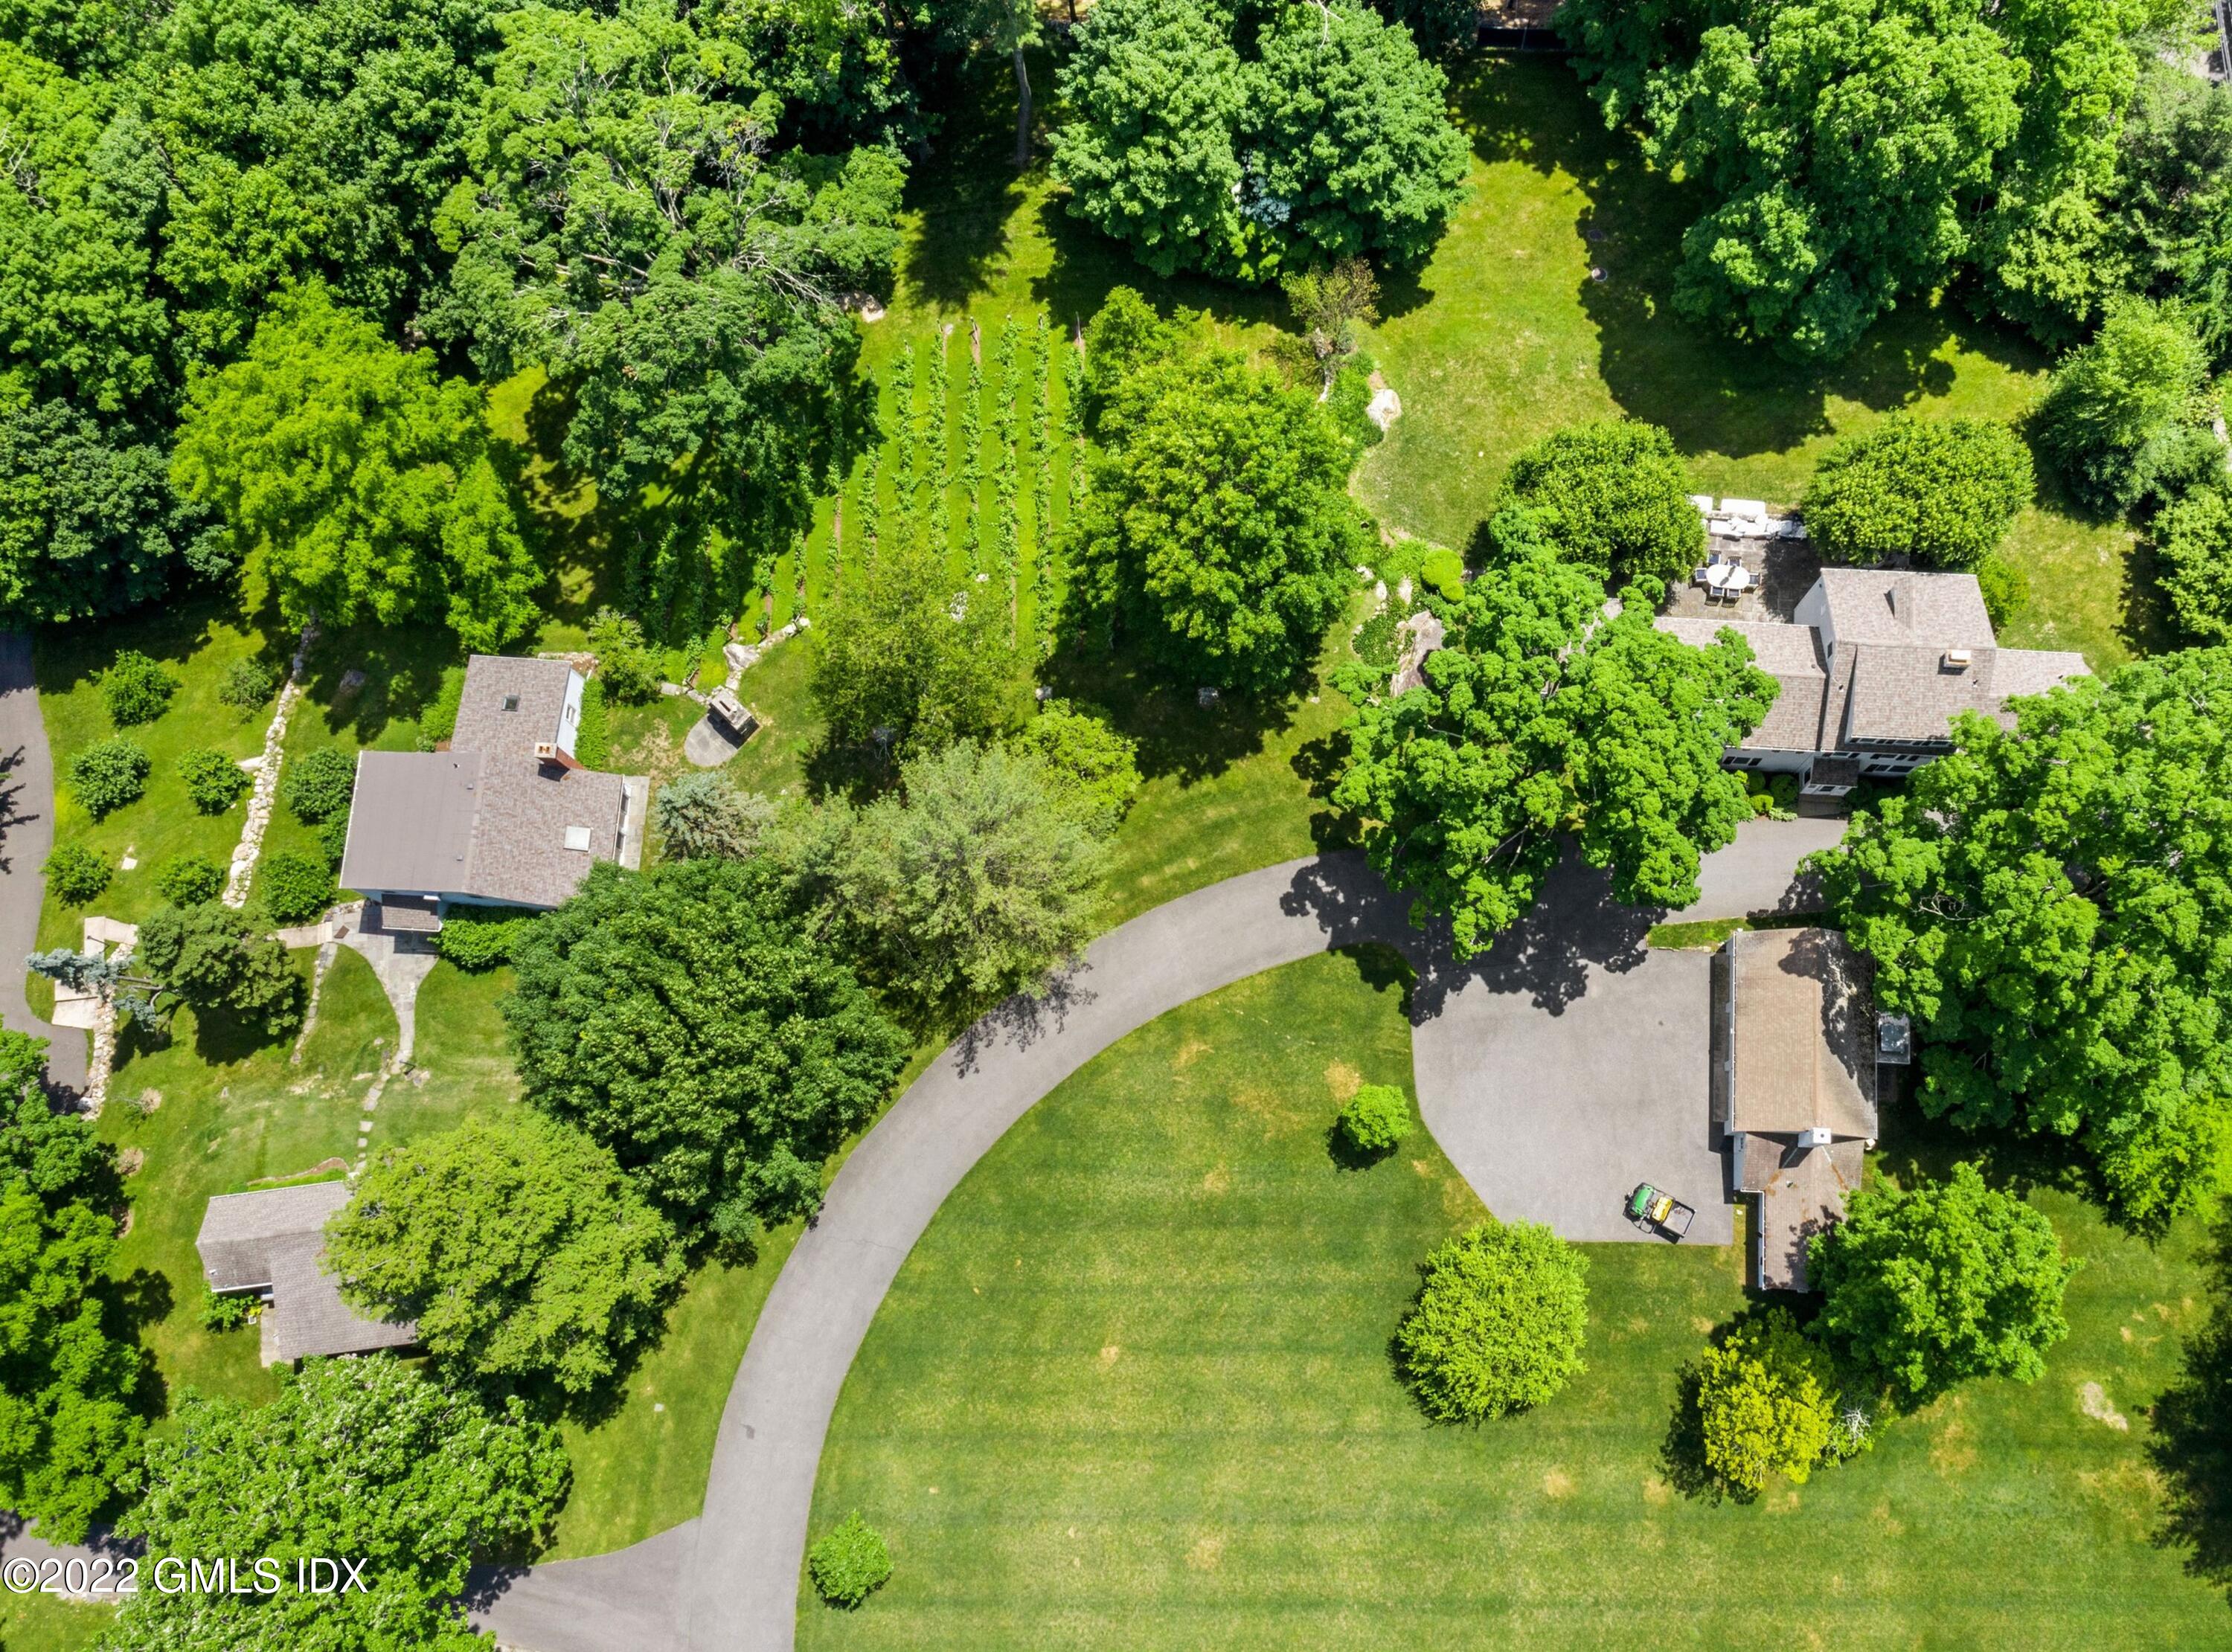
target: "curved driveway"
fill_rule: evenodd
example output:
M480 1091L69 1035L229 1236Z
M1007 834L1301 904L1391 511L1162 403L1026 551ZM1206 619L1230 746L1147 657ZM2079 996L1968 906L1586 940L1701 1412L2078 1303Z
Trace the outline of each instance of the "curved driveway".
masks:
M1476 968L1452 971L1358 857L1333 855L1250 872L1165 904L1097 941L1054 1000L990 1015L920 1076L846 1160L816 1221L793 1251L761 1312L723 1413L702 1516L625 1552L476 1578L472 1616L506 1644L541 1652L791 1652L800 1574L821 1446L847 1374L899 1267L969 1168L1039 1098L1118 1039L1204 993L1333 947L1377 941L1400 946L1420 968L1418 1080L1422 1111L1461 1172L1492 1185L1512 1157L1509 1107L1519 1098L1531 1110L1560 1075L1532 1053L1523 1090L1486 1088L1486 1128L1473 1128L1483 1097L1476 1041L1515 1023L1560 1020L1600 977L1671 981L1676 996L1704 988L1701 956L1644 953L1642 932L1658 917L1615 907L1589 876L1562 878L1538 923L1516 932ZM1685 917L1733 916L1788 906L1798 857L1836 839L1838 822L1807 821L1748 825L1739 845L1708 859L1703 898ZM1631 1033L1632 1062L1658 1066L1661 1030L1647 1014ZM1571 1023L1561 1040L1568 1059L1600 1047L1601 1031ZM1705 1155L1701 1044L1697 1076L1694 1156ZM1446 1014L1459 997L1493 1007L1484 1018ZM1565 1167L1539 1166L1533 1197Z

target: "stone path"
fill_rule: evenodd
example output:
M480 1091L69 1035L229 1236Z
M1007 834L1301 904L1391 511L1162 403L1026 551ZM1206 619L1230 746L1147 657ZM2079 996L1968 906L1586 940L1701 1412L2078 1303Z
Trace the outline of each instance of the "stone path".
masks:
M275 804L286 733L292 712L302 692L308 654L317 634L314 625L303 625L267 733L263 754L256 767L241 839L234 852L222 901L226 905L238 910L245 905L264 833Z
M1567 1069L1543 1077L1571 1085L1589 1042L1624 1018L1572 1015L1584 997L1627 1005L1627 1062L1649 1065L1659 1022L1679 1012L1702 1021L1707 1011L1701 971L1648 969L1642 932L1662 914L1611 910L1580 874L1561 882L1556 906L1476 966L1453 969L1357 857L1333 855L1250 872L1171 902L1100 938L1057 994L1041 1004L1011 1003L978 1024L919 1077L847 1159L816 1221L793 1251L761 1312L724 1410L700 1520L616 1554L477 1579L474 1621L529 1652L592 1652L621 1644L643 1652L790 1652L808 1524L823 1440L847 1373L899 1267L959 1179L1035 1100L1127 1033L1206 992L1331 948L1375 940L1400 946L1418 965L1413 1062L1423 1113L1461 1171L1493 1181L1518 1162L1496 1205L1508 1216L1534 1215L1528 1202L1562 1199L1565 1181L1589 1166L1560 1162L1558 1143L1514 1142L1543 1108L1513 1108L1502 1090L1470 1092L1454 1081L1484 1054L1476 1041L1500 1017L1550 1023L1549 1046L1564 1046ZM1831 823L1756 821L1705 870L1706 898L1682 915L1694 919L1793 909L1794 864ZM1701 1068L1694 1095L1670 1087L1637 1102L1654 1135L1693 1156L1682 1173L1701 1172L1708 1123ZM1696 1001L1684 1007L1684 974L1697 975ZM1485 1018L1457 1007L1467 1000L1493 1007Z

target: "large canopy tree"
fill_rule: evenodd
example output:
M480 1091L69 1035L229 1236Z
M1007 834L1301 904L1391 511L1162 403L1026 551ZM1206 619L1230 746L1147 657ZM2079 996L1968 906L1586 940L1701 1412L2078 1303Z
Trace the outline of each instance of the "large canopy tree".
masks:
M196 385L172 459L172 478L181 491L221 515L250 574L269 580L287 618L345 625L364 619L390 624L439 614L469 650L491 651L518 635L536 615L533 596L543 576L521 538L507 486L490 457L483 391L464 380L438 379L431 352L405 353L386 341L371 321L337 305L323 285L312 283L280 299L258 327L245 358Z
M2232 1070L2226 1015L2232 984L2232 650L2197 650L2128 664L2105 682L2086 679L2015 703L2012 729L1973 714L1956 722L1954 753L1917 771L1907 790L1855 815L1841 846L1818 858L1825 895L1853 942L1874 960L1877 996L1886 1008L1912 1016L1920 1040L1920 1105L1967 1129L2066 1137L2096 1176L2112 1212L2131 1226L2157 1231L2211 1182Z
M1678 907L1696 900L1701 854L1728 844L1750 810L1742 777L1721 768L1723 752L1759 724L1777 690L1732 632L1700 650L1653 627L1658 586L1631 587L1609 615L1600 579L1552 546L1540 546L1483 573L1448 606L1445 645L1425 657L1424 684L1391 697L1385 678L1365 667L1349 667L1338 682L1359 708L1349 721L1350 759L1333 795L1361 822L1365 850L1392 887L1411 892L1416 913L1449 916L1460 957L1480 953L1527 911L1571 842L1590 865L1609 869L1619 900Z
M606 1384L655 1338L684 1270L672 1228L644 1200L607 1150L570 1126L532 1113L470 1119L458 1128L380 1155L363 1175L347 1207L329 1225L325 1260L349 1300L374 1314L413 1320L429 1353L475 1376L516 1383L547 1379L567 1395L585 1395Z
M1116 383L1096 411L1099 437L1084 503L1066 528L1067 623L1097 631L1112 625L1170 670L1195 683L1267 690L1286 683L1312 658L1368 544L1359 511L1344 490L1352 454L1346 439L1308 392L1288 387L1237 353L1195 344L1154 354Z
M601 1141L686 1234L700 1233L710 1217L723 1237L749 1241L757 1222L809 1211L819 1204L821 1162L846 1134L872 1114L905 1059L909 1043L828 945L801 930L762 870L710 857L670 864L642 875L600 863L567 905L537 923L514 954L518 988L504 1007L529 1101Z
M2065 341L2087 320L2105 293L2099 195L2112 177L2116 141L2137 71L2126 34L2147 10L2117 0L1999 4L1980 0L1814 0L1789 5L1728 5L1721 0L1568 0L1560 22L1611 124L1634 123L1647 157L1703 183L1715 204L1686 232L1676 301L1682 312L1808 360L1844 354L1872 320L1907 297L1924 295L1960 267L1978 269L1993 307L2053 341Z
M814 493L861 415L853 377L860 335L842 308L848 294L886 289L899 245L894 220L905 166L881 148L817 156L773 146L783 106L749 55L662 0L626 0L610 13L526 4L503 19L504 44L470 148L474 179L444 206L441 231L457 253L452 298L435 325L470 340L475 360L491 378L540 362L568 394L564 457L616 506L638 506L655 487L665 514L621 542L628 606L665 628L692 632L738 609L757 566L805 528Z
M230 1652L279 1646L309 1652L484 1652L488 1640L468 1626L459 1597L472 1565L525 1555L544 1541L571 1481L564 1447L554 1426L528 1418L516 1400L498 1412L383 1355L349 1360L313 1360L282 1377L276 1398L256 1406L187 1393L167 1434L149 1447L144 1495L119 1526L125 1535L146 1539L139 1592L95 1642L102 1652ZM239 1556L248 1590L239 1593L154 1588L158 1566ZM295 1587L295 1562L336 1556L361 1563L362 1587L322 1594ZM285 1587L252 1593L254 1560L273 1559Z

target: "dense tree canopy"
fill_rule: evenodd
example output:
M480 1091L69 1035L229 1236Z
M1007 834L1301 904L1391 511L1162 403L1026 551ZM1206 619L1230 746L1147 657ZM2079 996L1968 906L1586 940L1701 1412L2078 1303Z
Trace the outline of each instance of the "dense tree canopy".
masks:
M1974 571L1997 546L2034 489L2030 454L2011 428L1995 422L1973 419L1921 420L1896 414L1873 428L1838 442L1821 459L1806 492L1804 509L1807 529L1826 553L1848 561L1871 565L1889 557L1909 557L1922 567Z
M1070 187L1069 211L1132 247L1142 262L1165 276L1182 269L1258 282L1280 271L1367 254L1407 268L1423 262L1464 191L1467 146L1446 113L1446 77L1420 55L1408 29L1350 0L1233 10L1216 0L1113 0L1088 16L1061 87L1072 119L1055 133L1055 172Z
M583 1395L606 1383L655 1336L684 1270L672 1228L643 1199L609 1152L572 1127L532 1113L470 1119L457 1129L381 1155L365 1171L346 1209L329 1224L325 1260L352 1303L380 1317L413 1319L427 1352L473 1375L522 1383L546 1377L568 1395Z
M2138 91L2122 134L2121 159L2113 188L2112 237L2124 282L2144 296L2180 302L2216 367L2232 364L2232 84L2212 83L2177 67L2149 60L2142 63Z
M2151 526L2162 590L2178 627L2191 638L2209 645L2232 642L2232 480L2216 485L2190 489L2162 510Z
M2064 1259L2051 1222L2018 1196L1987 1187L1973 1164L1956 1163L1949 1179L1905 1189L1883 1185L1853 1193L1845 1221L1811 1240L1813 1282L1826 1298L1818 1327L1855 1367L1878 1376L1903 1404L1921 1404L1963 1379L1995 1374L2034 1382L2044 1370L2043 1351L2068 1334L2061 1307L2064 1288L2076 1265Z
M260 1027L269 1036L280 1036L300 1025L304 1013L305 983L289 962L284 946L242 912L212 902L183 908L162 907L143 923L131 962L200 1015L220 1014Z
M569 393L563 453L612 502L634 502L653 483L673 496L666 515L623 543L628 603L656 625L691 631L739 607L757 557L782 547L806 526L812 497L859 412L852 384L860 335L840 306L849 292L887 290L899 241L894 222L904 165L881 148L822 157L771 146L783 105L753 60L662 0L627 0L609 13L528 3L503 19L504 44L470 150L475 181L445 204L440 232L457 249L451 301L434 324L470 340L476 361L492 377L540 362Z
M1308 391L1289 388L1236 353L1198 347L1152 357L1115 382L1098 411L1099 437L1085 502L1066 527L1068 624L1079 629L1115 629L1168 669L1195 683L1266 690L1283 683L1312 658L1369 543L1358 510L1344 489L1353 451ZM1100 341L1098 319L1087 360Z
M2105 296L2103 195L2113 179L2117 141L2138 71L2127 34L2147 10L2113 0L1999 5L1979 0L1813 0L1807 4L1729 6L1716 0L1570 0L1560 19L1610 123L1633 122L1650 159L1703 182L1715 204L1686 232L1676 301L1682 312L1807 359L1841 356L1872 321L1905 298L1924 296L1956 269L1975 269L1993 308L2053 341L2067 340Z
M2105 683L2087 679L2016 703L2012 730L1973 714L1955 723L1956 751L1917 771L1908 788L1855 815L1841 847L1820 858L1825 895L1852 940L1875 961L1876 992L1885 1008L1912 1015L1920 1042L1921 1105L1967 1128L2068 1137L2097 1175L2112 1210L2130 1224L2156 1229L2210 1184L2232 1068L2224 1007L2232 1001L2232 651L2197 650L2125 666Z
M2035 418L2039 443L2081 503L2105 514L2121 513L2184 464L2195 443L2214 453L2213 439L2199 431L2207 357L2183 314L2134 301L2112 304L2097 337L2061 360Z
M1392 886L1412 893L1417 911L1450 917L1460 956L1481 952L1528 909L1572 840L1592 865L1609 868L1620 900L1678 907L1696 900L1701 854L1727 844L1751 811L1742 777L1721 768L1722 753L1760 722L1777 690L1733 632L1698 649L1653 627L1654 587L1632 588L1610 618L1599 579L1553 547L1541 546L1473 580L1447 612L1446 645L1425 658L1424 684L1393 697L1371 668L1350 668L1340 683L1359 707L1350 722L1351 755L1333 798L1361 820L1365 850Z
M406 353L386 342L372 323L336 305L322 285L293 291L262 322L243 360L204 379L193 392L172 468L181 491L221 514L250 572L269 580L287 618L347 625L363 618L389 624L440 614L469 649L490 651L518 634L535 614L533 596L543 576L521 540L508 489L490 457L482 391L459 379L439 379L431 352Z
M1529 509L1538 528L1586 567L1615 586L1645 579L1671 582L1684 580L1706 554L1704 521L1688 497L1690 480L1669 433L1658 425L1624 419L1583 424L1555 431L1524 450L1513 460L1504 484L1508 499Z
M760 871L721 858L667 864L643 875L600 863L566 906L538 923L514 953L518 988L504 1006L529 1101L601 1141L687 1234L713 1218L723 1234L747 1240L756 1220L777 1220L818 1206L821 1161L844 1135L874 1112L909 1046L830 947L799 929Z
M228 1652L280 1646L311 1652L478 1652L488 1642L467 1626L458 1598L471 1565L523 1554L545 1539L571 1476L556 1429L526 1417L516 1401L494 1413L472 1396L427 1380L393 1358L308 1361L299 1373L282 1373L277 1397L258 1406L188 1393L176 1409L176 1427L149 1446L145 1492L120 1529L146 1542L140 1591L96 1642L101 1652ZM288 1586L271 1593L162 1590L152 1586L157 1565L220 1556L243 1557L243 1573L256 1558L273 1558ZM295 1561L345 1556L363 1563L362 1588L331 1594L294 1588Z
M11 1032L0 1034L0 1504L40 1521L42 1537L73 1543L129 1478L135 1466L143 1424L133 1402L142 1367L140 1350L112 1332L109 1269L118 1234L114 1213L119 1186L112 1154L84 1118L53 1114L37 1087L46 1042Z

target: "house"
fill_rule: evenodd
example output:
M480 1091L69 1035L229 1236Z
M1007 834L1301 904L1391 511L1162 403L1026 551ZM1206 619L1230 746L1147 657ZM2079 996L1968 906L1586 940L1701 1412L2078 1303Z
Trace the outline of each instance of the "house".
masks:
M210 1290L220 1293L256 1292L269 1304L261 1318L261 1359L265 1367L317 1355L355 1354L409 1346L417 1341L414 1324L367 1319L342 1300L336 1281L321 1268L325 1223L349 1201L348 1184L337 1180L215 1196L209 1201L196 1244Z
M1886 569L1826 568L1787 621L1729 621L1710 617L1662 616L1658 627L1697 646L1708 645L1724 627L1741 635L1781 691L1759 729L1725 756L1728 767L1800 776L1804 794L1841 796L1863 780L1894 780L1951 749L1950 720L1972 709L2011 723L2006 706L2011 696L2038 694L2089 671L2080 653L2001 648L1974 574Z
M1844 1216L1846 1195L1860 1185L1865 1156L1878 1134L1878 1023L1872 994L1861 956L1834 930L1806 928L1738 931L1724 945L1714 972L1722 1025L1716 1030L1711 1109L1728 1147L1731 1187L1757 1198L1753 1229L1757 1282L1762 1289L1802 1291L1807 1288L1807 1241Z
M547 910L564 904L598 859L639 865L647 781L585 768L575 756L586 682L568 661L475 655L469 662L453 735L445 752L361 752L339 881L368 897L367 925L407 933L438 931L444 906L462 903Z

